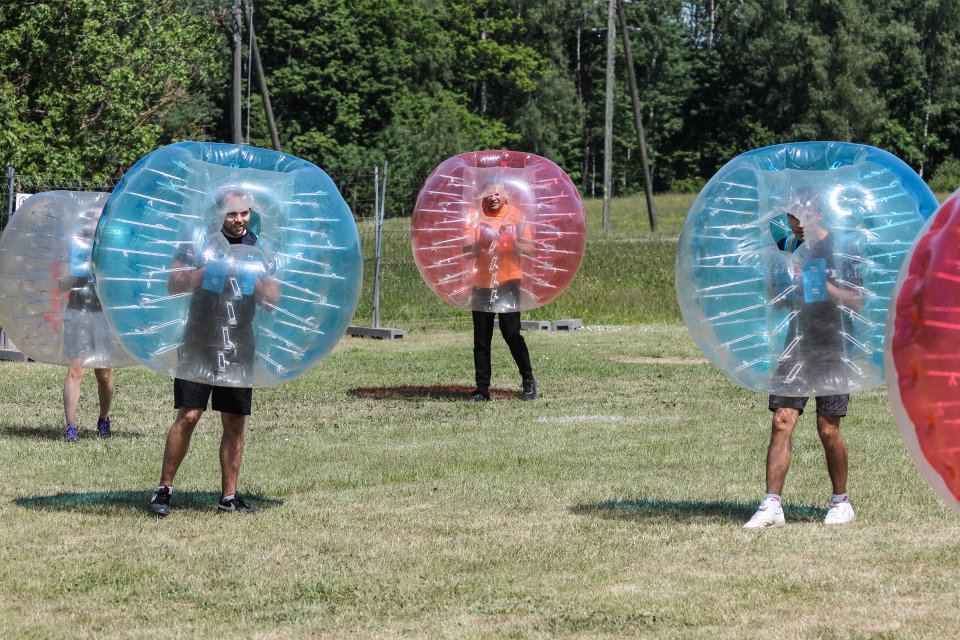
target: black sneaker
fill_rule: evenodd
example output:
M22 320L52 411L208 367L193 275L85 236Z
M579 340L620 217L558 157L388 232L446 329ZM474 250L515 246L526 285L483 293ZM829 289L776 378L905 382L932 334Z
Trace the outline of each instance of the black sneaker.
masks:
M252 507L247 504L238 496L234 496L228 500L221 498L218 504L218 508L220 512L239 512L249 514L259 514L260 510Z
M488 391L484 391L478 388L474 390L471 394L468 399L469 402L485 402L490 400L490 396Z
M521 400L526 401L530 401L536 399L538 394L538 389L536 380L532 378L522 381L522 391L520 397Z
M170 509L171 491L169 487L163 486L159 487L150 501L149 506L150 511L159 517L165 517L169 515Z

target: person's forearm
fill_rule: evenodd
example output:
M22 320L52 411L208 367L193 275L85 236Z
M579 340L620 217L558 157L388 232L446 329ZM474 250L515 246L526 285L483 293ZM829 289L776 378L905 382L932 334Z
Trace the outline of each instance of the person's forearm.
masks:
M863 304L863 300L862 295L859 291L851 289L842 289L831 283L827 283L827 291L830 299L839 305L848 307L856 311L862 308Z
M203 269L196 269L188 267L182 263L176 264L171 268L172 272L168 280L168 292L173 295L191 292L198 288L203 278Z

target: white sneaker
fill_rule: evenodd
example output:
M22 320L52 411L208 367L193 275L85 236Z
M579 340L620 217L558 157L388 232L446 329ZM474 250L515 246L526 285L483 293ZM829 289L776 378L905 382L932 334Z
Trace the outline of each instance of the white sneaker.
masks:
M846 499L840 502L836 502L830 501L824 523L826 525L838 525L850 523L855 520L855 514L850 501Z
M753 516L742 528L749 530L761 529L768 527L777 527L785 525L785 520L783 512L782 505L779 501L770 500L761 502L757 511Z

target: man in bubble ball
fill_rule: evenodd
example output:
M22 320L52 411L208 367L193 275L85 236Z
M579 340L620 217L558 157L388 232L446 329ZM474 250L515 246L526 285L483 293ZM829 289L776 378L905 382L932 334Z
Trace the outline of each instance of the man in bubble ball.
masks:
M475 267L472 294L472 315L474 334L474 356L476 388L469 397L470 402L490 401L491 347L495 319L498 312L500 330L518 367L521 378L521 400L528 401L536 399L538 391L526 342L521 334L520 312L505 309L519 309L522 275L520 258L530 240L520 210L509 203L502 184L494 184L485 189L476 223L467 227L464 252L473 257Z
M102 204L85 215L89 218L83 229L83 237L73 238L69 259L62 264L59 281L61 291L68 292L67 305L63 315L63 347L69 366L63 389L63 401L66 424L64 436L67 441L74 443L79 441L79 434L76 428L81 384L85 371L82 364L88 356L107 352L113 345L106 320L102 315L102 308L94 287L94 281L90 261L94 231L102 210ZM100 438L111 437L111 430L109 414L115 390L111 368L94 368L98 387L99 412L97 431Z
M786 338L788 346L796 340L796 348L806 367L837 379L843 375L843 355L844 307L857 311L864 305L859 288L862 280L856 268L838 263L834 235L823 225L824 209L821 195L810 187L794 190L790 199L791 207L788 217L798 242L784 245L780 248L792 253L806 240L813 245L795 280L796 288L793 294L774 297L777 305L787 305L797 313ZM792 434L809 398L778 395L769 395L769 409L773 412L771 434L766 463L766 493L757 511L743 527L750 530L785 525L781 494L790 462ZM840 433L840 423L848 408L849 394L816 396L817 429L825 454L832 490L824 525L839 525L853 522L855 515L847 493L848 463L847 447ZM794 365L785 363L783 371L777 371L782 380Z
M171 268L168 289L171 294L192 293L177 372L191 372L191 376L236 376L252 370L254 354L253 320L257 305L274 305L279 299L279 285L264 261L259 264L260 269L246 272L231 270L217 246L223 244L217 234L204 250L192 243L178 253ZM220 412L223 431L219 451L223 492L217 508L222 512L259 513L235 493L243 451L245 421L251 412L252 388L201 383L177 377L174 382L174 401L178 414L169 431L165 447L160 483L149 505L151 511L161 517L169 514L174 478L188 450L193 432L211 397L213 410ZM224 218L221 233L227 244L261 249L256 233L249 229L252 199L246 191L232 187L221 190L216 201L217 213Z

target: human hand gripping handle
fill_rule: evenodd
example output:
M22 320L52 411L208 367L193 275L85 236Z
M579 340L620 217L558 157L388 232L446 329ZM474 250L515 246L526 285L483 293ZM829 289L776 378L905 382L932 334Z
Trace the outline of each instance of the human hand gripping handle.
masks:
M514 241L515 235L515 226L509 223L505 223L500 227L499 234L499 250L504 253L513 251L518 248L519 248Z
M278 282L274 276L264 276L256 279L254 286L254 298L257 303L263 305L274 305L279 301L280 295Z
M180 261L174 261L168 281L168 292L173 295L192 292L199 288L204 279L206 266L192 267Z
M268 260L262 247L256 247L251 253L236 255L236 272L234 276L243 295L253 295L256 303L268 307L276 304L279 300L280 296L278 280L273 275L274 268Z
M474 228L473 235L473 242L466 243L463 248L465 253L471 254L474 257L483 252L491 252L496 246L499 241L499 236L496 230L491 226L485 223L481 223Z

